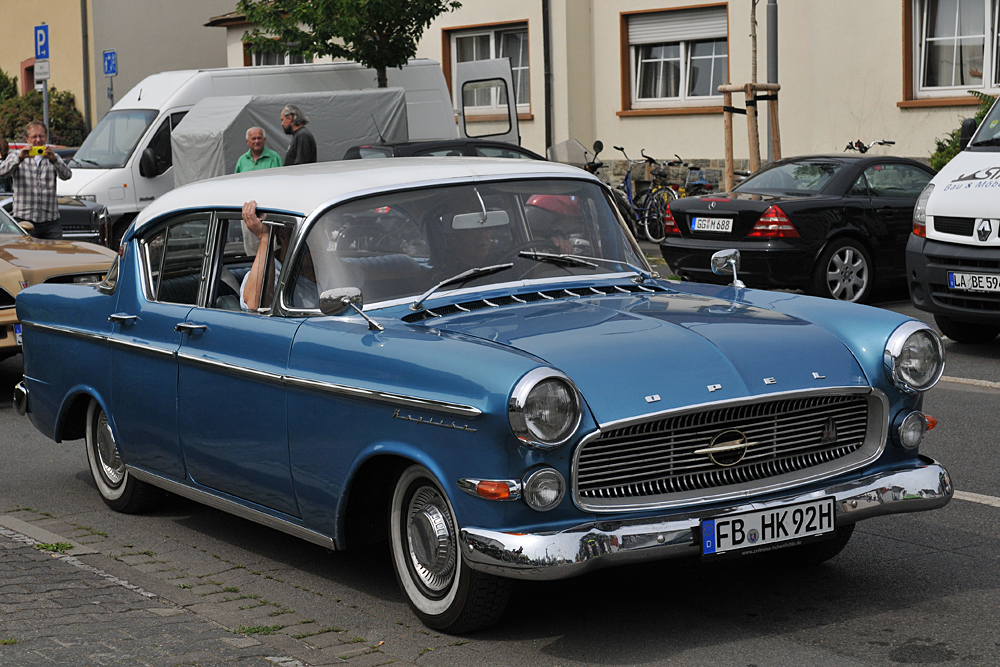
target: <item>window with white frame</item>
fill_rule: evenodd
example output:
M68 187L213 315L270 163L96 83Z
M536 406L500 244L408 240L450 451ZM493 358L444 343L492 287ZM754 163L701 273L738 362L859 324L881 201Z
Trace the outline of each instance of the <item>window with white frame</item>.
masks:
M998 0L914 0L914 76L917 89L921 95L929 97L962 95L969 90L990 90L995 93L1000 87L1000 12Z
M519 112L528 112L530 107L529 64L528 31L525 25L513 26L508 25L501 27L451 33L452 72L455 72L457 63L507 57L510 61L516 106ZM465 107L497 108L506 106L507 102L504 91L498 93L489 89L481 89L466 92ZM453 90L457 89L453 82Z
M717 86L728 82L728 27L727 10L724 5L688 9L636 14L628 16L628 30L631 82L631 95L633 108L655 107L679 103L704 103L706 98L719 97Z
M282 65L312 63L312 58L305 58L300 55L286 53L251 51L251 66Z

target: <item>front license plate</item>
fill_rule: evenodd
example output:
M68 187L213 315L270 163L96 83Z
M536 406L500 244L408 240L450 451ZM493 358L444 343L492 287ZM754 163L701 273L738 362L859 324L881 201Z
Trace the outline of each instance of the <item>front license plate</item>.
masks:
M706 556L726 553L767 551L775 544L823 535L834 531L834 498L825 498L820 500L792 505L780 506L768 509L701 521L702 554Z
M22 331L21 324L15 324L14 326L15 340L17 345L22 345Z
M728 218L694 217L691 222L691 231L697 231L727 233L732 231L733 220Z
M959 273L948 272L949 288L956 290L988 292L1000 292L1000 275Z

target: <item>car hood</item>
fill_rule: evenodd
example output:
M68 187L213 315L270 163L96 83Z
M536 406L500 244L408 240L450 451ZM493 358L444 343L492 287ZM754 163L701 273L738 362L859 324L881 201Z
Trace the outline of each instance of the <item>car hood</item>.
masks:
M54 276L103 271L109 268L115 256L114 251L94 244L61 240L48 240L38 239L28 236L0 236L0 264L19 269L28 284L36 284Z
M94 181L108 173L111 169L97 168L90 169L78 168L74 168L70 179L65 181L57 180L57 193L60 197L67 196L71 197L82 194L91 194L87 189Z
M497 342L527 352L563 371L576 383L600 424L690 405L783 392L869 384L860 365L845 344L826 329L783 313L734 301L699 295L670 293L645 296L621 295L527 304L434 319L434 328Z

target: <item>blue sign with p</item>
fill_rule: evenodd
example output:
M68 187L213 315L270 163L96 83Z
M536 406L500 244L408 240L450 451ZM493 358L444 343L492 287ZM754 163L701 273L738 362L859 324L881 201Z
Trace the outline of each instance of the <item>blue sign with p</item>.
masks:
M35 56L35 60L42 60L49 59L49 34L47 25L41 25L34 28Z

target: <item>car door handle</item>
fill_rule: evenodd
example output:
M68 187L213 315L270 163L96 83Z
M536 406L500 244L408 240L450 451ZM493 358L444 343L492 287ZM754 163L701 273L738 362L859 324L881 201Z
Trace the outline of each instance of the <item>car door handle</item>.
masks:
M122 313L116 313L109 316L108 319L109 322L121 324L129 324L134 323L137 319L137 315L130 315Z
M207 325L201 324L195 324L188 322L182 322L175 325L174 330L178 332L189 333L199 332L207 329Z

